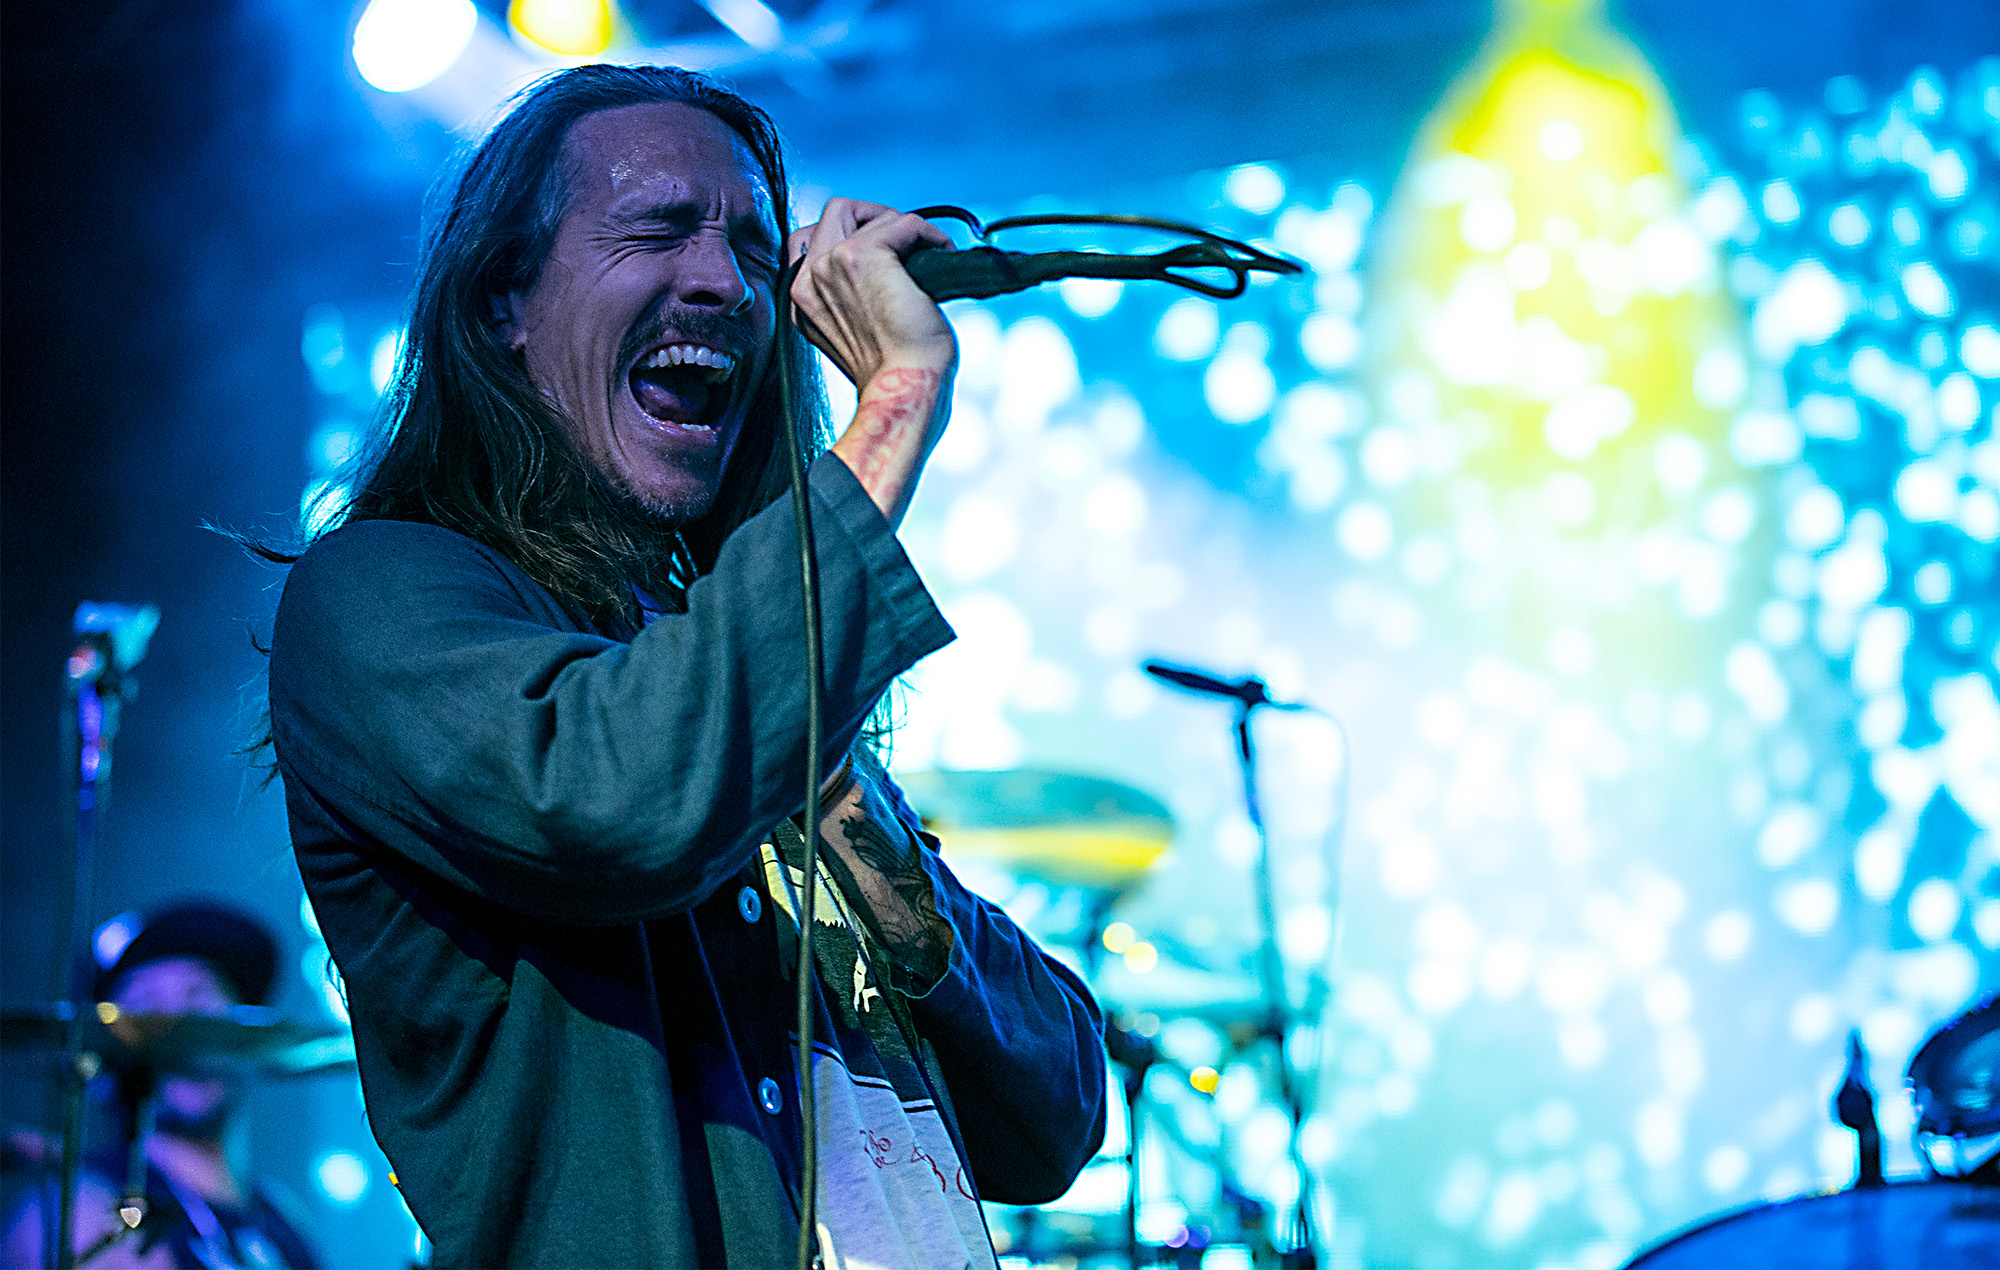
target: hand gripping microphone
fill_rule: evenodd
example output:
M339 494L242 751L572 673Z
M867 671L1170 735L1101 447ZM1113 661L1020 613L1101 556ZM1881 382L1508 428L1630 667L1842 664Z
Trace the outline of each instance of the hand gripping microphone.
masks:
M988 297L1019 291L1042 283L1071 277L1163 281L1215 298L1235 298L1245 291L1250 273L1295 274L1303 271L1301 264L1191 225L1147 217L1120 215L1036 215L1007 218L985 225L963 208L940 206L921 209L914 214L927 219L958 219L972 227L981 243L964 249L925 247L912 252L904 264L914 282L935 300ZM1193 241L1156 253L1122 254L1089 251L1013 252L991 246L987 239L1003 230L1042 226L1109 225L1157 230L1189 236ZM1197 275L1200 270L1224 270L1233 276L1227 284Z

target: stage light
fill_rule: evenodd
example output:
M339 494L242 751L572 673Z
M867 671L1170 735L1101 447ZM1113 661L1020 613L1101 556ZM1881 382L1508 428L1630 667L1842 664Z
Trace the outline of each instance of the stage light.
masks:
M1711 918L1704 931L1704 944L1711 957L1718 961L1728 962L1739 959L1748 949L1754 933L1754 927L1746 914L1734 909L1719 912Z
M1860 207L1851 202L1837 206L1829 216L1828 223L1829 236L1839 245L1855 248L1865 242L1872 229L1868 216Z
M782 23L777 14L759 0L702 0L703 4L718 21L752 47L764 51L776 50L783 41Z
M1776 225L1789 225L1797 220L1801 214L1802 208L1797 194L1789 181L1779 178L1766 183L1762 196L1762 205L1766 218Z
M1202 359L1214 351L1220 338L1220 317L1215 303L1199 297L1189 296L1178 300L1168 308L1156 327L1154 345L1157 352L1168 360L1185 362Z
M1095 319L1105 316L1115 308L1123 293L1124 283L1116 279L1069 278L1059 282L1058 291L1065 304L1080 317Z
M455 63L470 41L478 24L478 11L472 0L371 0L355 27L352 50L356 68L370 85L384 92L399 93L415 90L435 80Z
M606 0L513 0L508 9L508 24L516 35L539 48L566 58L593 58L605 52L611 44L614 28L612 5Z
M1276 210L1284 200L1286 189L1283 177L1273 168L1264 164L1252 163L1238 166L1230 171L1224 180L1224 197L1235 206L1256 215L1266 215Z
M1346 369L1354 363L1361 347L1361 332L1351 319L1341 314L1321 312L1311 315L1302 324L1300 330L1301 350L1310 364L1321 373L1331 373Z
M308 309L303 319L300 351L317 388L328 395L338 395L346 389L351 378L351 368L346 364L345 331L342 313L334 306L322 303Z
M1203 377L1203 394L1210 411L1222 423L1241 426L1255 422L1269 413L1277 397L1276 380L1264 359L1270 348L1269 333L1257 324L1241 323L1231 327L1220 353L1209 365Z
M342 1207L352 1206L366 1194L371 1182L367 1165L357 1156L348 1152L336 1151L323 1155L315 1167L314 1176L320 1190L333 1203Z
M1908 901L1908 918L1912 931L1928 943L1936 943L1950 938L1958 924L1962 909L1962 898L1956 886L1945 879L1933 877L1920 882L1913 888Z
M1934 265L1926 261L1915 261L1903 268L1900 278L1904 291L1912 306L1925 315L1934 318L1949 318L1956 307L1949 287Z
M1984 948L1991 950L2000 949L2000 899L1981 899L1974 905L1972 921L1976 937Z
M93 935L93 952L99 967L107 968L115 964L141 928L142 922L137 911L128 911L100 925Z
M370 383L377 396L384 392L393 378L402 350L404 331L399 328L384 332L377 340L370 355L369 370Z
M1816 877L1793 882L1778 888L1774 895L1774 907L1781 920L1801 934L1808 935L1822 934L1831 929L1840 909L1840 893L1830 880Z

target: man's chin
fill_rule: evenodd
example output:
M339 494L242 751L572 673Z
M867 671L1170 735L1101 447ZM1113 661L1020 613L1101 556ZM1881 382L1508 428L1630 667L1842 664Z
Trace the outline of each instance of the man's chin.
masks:
M705 516L713 506L716 495L712 487L689 491L650 489L623 491L631 508L644 518L664 527L675 528Z

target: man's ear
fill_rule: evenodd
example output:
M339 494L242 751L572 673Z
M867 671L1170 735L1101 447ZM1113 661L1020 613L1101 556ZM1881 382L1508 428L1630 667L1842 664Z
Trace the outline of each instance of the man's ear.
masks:
M526 330L520 314L523 299L518 292L489 295L490 315L495 327L501 334L512 352L519 354L524 351L526 342Z

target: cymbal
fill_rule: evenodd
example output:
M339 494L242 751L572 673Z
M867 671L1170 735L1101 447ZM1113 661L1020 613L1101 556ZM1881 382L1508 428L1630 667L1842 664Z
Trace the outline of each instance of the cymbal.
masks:
M897 778L926 824L944 842L948 858L978 860L1015 874L1062 886L1120 894L1140 881L1170 845L1175 831L1172 816L1163 802L1140 790L1105 778L1043 769L1020 769L1005 771L925 771Z
M110 1057L165 1071L183 1072L210 1067L218 1061L246 1066L274 1075L305 1075L354 1062L352 1035L347 1029L290 1020L271 1007L235 1006L218 1015L129 1012L103 1001L84 1016L85 1045ZM58 1003L0 1009L0 1035L6 1045L62 1046L71 1007Z

